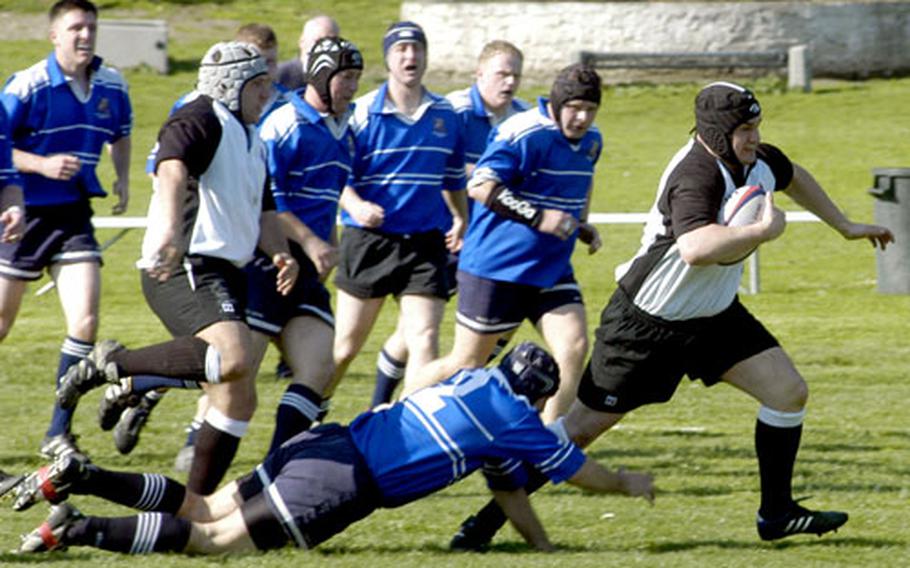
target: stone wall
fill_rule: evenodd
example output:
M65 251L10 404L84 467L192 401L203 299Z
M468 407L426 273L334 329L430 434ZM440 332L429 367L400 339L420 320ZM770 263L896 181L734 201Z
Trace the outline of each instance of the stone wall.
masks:
M439 0L403 0L401 18L416 21L426 29L430 44L431 73L438 76L467 81L482 45L492 39L506 39L518 45L525 54L525 75L529 80L543 81L575 58L579 51L655 52L678 51L707 52L785 50L792 45L808 44L813 76L859 78L910 73L910 2L847 2L829 3L805 2L491 2Z

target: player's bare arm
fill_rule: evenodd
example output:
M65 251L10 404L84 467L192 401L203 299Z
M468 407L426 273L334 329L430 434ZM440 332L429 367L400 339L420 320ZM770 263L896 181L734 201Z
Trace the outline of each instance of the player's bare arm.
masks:
M263 211L260 218L260 233L258 245L261 250L267 254L278 269L278 273L276 277L276 284L278 292L284 296L291 292L299 274L299 266L288 250L287 239L282 227L277 218L275 211Z
M443 190L442 195L448 209L452 216L452 228L445 234L446 244L449 251L453 253L460 251L463 243L463 239L468 223L468 211L467 196L465 191L455 191Z
M536 514L524 489L522 488L512 491L493 490L492 492L495 500L509 519L513 526L530 546L540 551L547 552L552 552L554 548L549 539L542 524Z
M38 174L48 178L64 181L69 180L81 170L81 162L78 157L70 154L55 154L44 156L20 150L14 148L12 152L13 156L13 163L20 172Z
M287 236L300 244L307 256L313 263L319 275L320 280L324 281L332 270L338 263L338 252L336 246L321 239L304 223L295 215L290 212L282 212L277 215L278 220Z
M622 494L632 497L642 497L653 504L655 493L652 474L647 473L631 472L621 468L613 473L592 459L588 458L576 474L567 481L572 484L586 490L598 493L613 493Z
M8 185L0 189L0 241L5 243L14 242L21 238L24 230L24 205L22 188L17 185Z
M894 236L888 228L882 226L856 223L852 222L834 203L820 185L806 169L794 163L794 172L793 179L790 185L785 191L796 203L817 216L827 224L836 230L845 238L849 240L865 238L869 240L873 247L878 247L884 250L888 243L894 242Z
M740 260L761 244L774 239L782 234L786 226L786 219L783 211L774 206L773 192L765 195L766 202L760 218L754 223L741 226L727 226L717 223L708 224L678 236L677 242L682 260L691 265L727 264Z
M112 187L113 194L117 197L117 201L113 206L111 212L114 215L120 215L126 211L129 203L129 183L130 179L129 168L131 153L131 137L124 136L108 146L108 150L112 161L116 177Z
M344 210L348 212L355 221L362 226L368 228L377 228L383 225L384 219L384 211L382 207L377 204L362 199L353 187L346 186L342 192L339 199L339 204Z
M180 229L182 204L186 195L189 176L188 169L182 161L174 159L161 161L156 170L158 182L157 191L162 223L159 229L158 241L159 245L154 255L152 266L148 267L148 275L163 283L172 275L179 265L185 252L182 242Z

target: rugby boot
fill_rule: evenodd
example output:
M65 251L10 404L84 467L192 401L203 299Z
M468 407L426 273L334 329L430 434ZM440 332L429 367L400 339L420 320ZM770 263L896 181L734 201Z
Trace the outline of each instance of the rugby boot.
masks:
M819 536L830 531L835 531L848 521L848 513L833 511L813 511L805 508L794 502L790 510L782 516L774 519L764 519L759 515L757 519L757 530L762 540L771 541L802 533L815 534Z
M47 501L52 504L56 504L66 500L69 495L69 490L73 483L83 479L86 473L85 467L88 463L74 454L66 454L57 459L52 463L42 467L25 477L15 488L15 500L12 508L17 511L23 511L40 501Z
M64 409L75 407L82 395L93 389L106 383L118 384L119 380L118 372L115 364L107 359L111 354L124 348L121 344L113 340L105 340L95 345L88 356L69 368L62 379L56 393L57 402Z
M49 516L41 525L29 533L21 536L21 543L16 552L21 553L34 553L66 549L66 544L64 540L66 530L79 520L84 518L83 514L70 504L64 503L51 507Z

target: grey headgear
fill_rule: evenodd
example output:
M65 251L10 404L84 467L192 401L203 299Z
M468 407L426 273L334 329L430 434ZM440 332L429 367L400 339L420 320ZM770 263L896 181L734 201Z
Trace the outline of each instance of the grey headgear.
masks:
M267 64L255 46L241 42L219 42L208 49L200 64L196 90L222 103L232 112L239 112L241 92L245 84L250 80L260 75L267 74Z

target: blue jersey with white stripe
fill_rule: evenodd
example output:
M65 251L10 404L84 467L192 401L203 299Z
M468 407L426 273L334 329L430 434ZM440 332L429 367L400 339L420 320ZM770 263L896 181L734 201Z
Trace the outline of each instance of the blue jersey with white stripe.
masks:
M420 110L411 118L402 116L387 99L388 84L384 83L380 88L358 99L352 120L356 150L353 172L349 183L362 198L383 207L385 214L381 232L400 234L422 232L433 229L445 230L451 225L451 216L442 198L441 190L463 190L465 185L463 144L458 119L450 104L442 97L426 92ZM342 222L349 226L359 226L349 214L343 211Z
M0 189L8 185L21 185L21 180L17 171L12 162L12 149L7 118L4 108L0 105Z
M338 129L331 128L324 117L301 97L294 95L291 101L273 112L260 127L259 132L268 150L268 160L272 191L278 212L291 211L321 239L329 241L334 227L339 196L350 174L354 150L353 136L346 120L340 119Z
M95 57L90 67L90 90L85 101L80 100L72 90L52 52L48 58L25 70L15 73L8 81L3 90L2 102L7 112L13 148L43 156L62 153L77 156L83 164L79 172L69 180L56 180L32 173L21 174L26 205L59 205L106 195L97 177L96 169L104 143L114 142L131 134L132 112L126 83L118 72L110 68L101 66L101 58Z
M498 117L486 109L476 83L469 88L449 93L446 97L453 106L462 125L465 159L467 164L476 164L487 147L490 134L494 127L516 114L528 110L531 105L522 99L513 99L509 107L502 117Z
M548 117L545 99L540 99L538 107L512 117L493 132L493 139L478 162L472 177L472 183L491 179L503 184L521 198L540 208L559 209L580 218L585 208L595 166L602 148L602 138L596 126L592 126L577 144L566 138L556 124ZM487 279L524 284L545 288L553 286L559 278L571 272L570 259L577 233L565 241L526 225L499 215L475 200L472 205L471 217L460 258L459 269Z
M531 463L556 483L572 477L587 459L580 449L568 440L562 441L543 425L537 412L524 397L515 395L499 369L474 369L461 372L439 385L418 391L401 402L376 412L360 414L350 425L351 438L364 457L382 496L382 506L389 507L403 505L455 482L490 462L501 463L506 460Z

